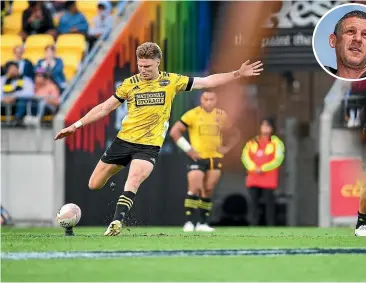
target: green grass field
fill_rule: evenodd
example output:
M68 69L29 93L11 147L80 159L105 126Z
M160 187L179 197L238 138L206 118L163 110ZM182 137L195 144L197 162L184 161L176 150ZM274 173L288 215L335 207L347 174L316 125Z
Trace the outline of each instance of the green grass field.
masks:
M45 281L49 282L82 281L150 281L272 281L366 281L365 266L366 254L307 255L227 256L158 256L144 257L140 256L98 259L96 254L95 258L81 259L24 259L16 260L2 259L1 272L1 281ZM285 248L294 249L317 248L366 248L366 238L354 237L352 229L342 228L325 229L315 228L218 228L214 234L183 234L180 228L126 228L119 237L103 237L104 227L82 228L76 227L76 237L64 237L62 229L48 228L31 228L27 229L9 228L2 228L2 258L5 253L16 252L31 253L29 252L116 251L211 250L226 249L268 249Z

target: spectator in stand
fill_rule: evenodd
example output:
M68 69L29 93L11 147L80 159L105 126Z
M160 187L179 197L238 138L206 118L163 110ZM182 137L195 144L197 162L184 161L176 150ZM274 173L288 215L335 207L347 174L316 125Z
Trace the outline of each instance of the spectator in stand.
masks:
M6 75L1 77L1 98L2 106L16 104L15 125L21 125L24 114L22 114L22 110L25 106L27 101L34 95L34 86L33 81L29 78L25 76L19 74L19 70L17 62L9 62L7 68Z
M55 37L56 35L56 31L53 22L52 16L42 1L28 1L29 7L23 12L22 21L22 30L20 33L24 41L28 35L37 34L42 34L47 33Z
M35 95L32 100L27 101L27 104L21 105L22 109L18 109L18 114L23 116L27 115L25 119L29 122L32 120L40 121L44 114L54 114L58 108L60 101L60 93L59 89L53 81L51 80L49 75L46 70L40 67L35 70ZM28 109L28 103L30 103L30 108ZM37 117L31 117L35 115Z
M64 73L64 67L62 59L55 56L55 51L56 53L55 46L53 45L49 45L45 47L45 58L42 59L38 61L36 68L42 67L44 69L50 74L52 80L56 83L58 87L62 90L65 88L65 83L66 81Z
M62 16L59 23L58 30L60 34L71 33L78 33L82 34L87 35L88 29L88 23L85 17L77 8L76 1L66 1L65 5L66 11Z
M41 103L39 108L39 112L40 116L43 116L44 110L48 110L52 113L54 113L60 104L60 93L59 89L55 83L51 80L49 75L46 70L41 67L36 69L35 84L35 96L44 98Z
M55 23L58 23L60 19L63 14L65 7L65 2L67 1L61 0L57 0L55 1L50 1L46 4L48 9L51 11Z
M112 6L110 2L108 1L99 1L98 6L98 14L93 20L94 25L93 26L89 31L88 42L89 40L89 50L91 50L94 44L98 39L100 36L107 32L112 28L113 24L113 17L111 14L112 10Z
M23 46L22 46L19 45L14 47L13 51L15 59L14 61L18 64L19 72L20 75L23 75L32 79L33 81L34 77L34 67L32 63L27 59L23 58L24 50ZM5 70L7 67L8 62L5 66Z

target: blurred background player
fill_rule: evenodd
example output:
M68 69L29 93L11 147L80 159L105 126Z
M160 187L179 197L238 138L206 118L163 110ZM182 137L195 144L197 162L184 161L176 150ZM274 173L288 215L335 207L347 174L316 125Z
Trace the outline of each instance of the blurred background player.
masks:
M261 209L260 200L263 198L265 215L265 221L266 225L273 226L275 225L275 197L274 192L278 185L279 166L283 163L285 150L283 142L273 133L275 128L273 119L268 118L261 121L260 131L260 135L248 141L245 146L242 153L242 162L248 173L246 180L246 186L249 190L251 196L253 208L253 218L252 225L259 225L260 221L260 213Z
M102 188L112 176L131 163L123 194L118 199L114 217L104 235L109 236L115 236L119 234L122 227L122 221L127 213L132 207L138 189L144 180L148 178L152 171L156 162L168 128L171 109L175 95L180 91L189 91L193 89L208 89L229 83L243 77L260 75L263 64L259 61L251 64L247 61L241 65L239 70L227 73L216 74L201 78L197 77L193 78L172 73L160 72L159 68L162 57L162 51L156 43L146 42L137 48L136 53L139 74L125 79L112 96L104 102L96 106L78 121L68 127L63 129L56 135L55 140L61 139L72 134L82 127L100 120L118 108L123 102L127 100L128 112L127 118L123 119L121 129L111 145L102 156L89 180L89 188L93 190Z
M177 144L191 159L188 169L188 192L184 203L186 220L183 228L184 232L200 231L209 232L216 230L208 225L208 219L212 206L211 198L213 191L221 176L222 158L239 140L239 131L233 128L233 134L225 146L222 141L222 132L232 127L224 110L216 108L217 98L215 92L207 91L201 95L200 106L194 108L185 113L178 122L175 123L170 134ZM181 135L188 129L191 144ZM199 210L198 222L196 219L197 209Z
M358 214L358 217L355 231L355 235L358 236L366 236L366 186L364 182L362 188L361 186L360 199ZM362 174L365 176L365 173Z

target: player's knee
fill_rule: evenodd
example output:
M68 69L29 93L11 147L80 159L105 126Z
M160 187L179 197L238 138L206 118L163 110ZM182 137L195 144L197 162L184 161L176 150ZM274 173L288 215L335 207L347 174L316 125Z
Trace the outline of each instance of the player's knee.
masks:
M101 184L96 181L94 180L96 179L91 178L89 181L88 186L90 190L97 190L101 188L102 186Z

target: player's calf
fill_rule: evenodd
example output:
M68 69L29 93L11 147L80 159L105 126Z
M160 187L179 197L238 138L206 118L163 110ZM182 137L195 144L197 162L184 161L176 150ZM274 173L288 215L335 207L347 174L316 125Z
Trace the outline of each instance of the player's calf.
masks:
M110 224L105 233L106 236L113 236L118 235L122 226L122 222L126 215L132 207L139 187L144 180L149 176L154 166L151 163L144 160L133 160L130 169L128 177L126 182L124 191L119 198L117 202L116 208L113 220Z
M184 202L185 218L185 224L183 228L184 232L193 232L194 230L195 225L197 217L197 212L199 201L199 196L189 191L186 197Z
M199 212L199 220L196 226L196 231L209 232L211 232L216 230L208 225L208 220L210 216L212 208L212 202L211 195L212 197L213 188L207 186L203 192L198 204Z
M199 201L198 208L199 206L199 213L200 217L198 222L201 224L208 224L208 219L210 216L210 215L212 208L212 201L210 197L201 197Z

